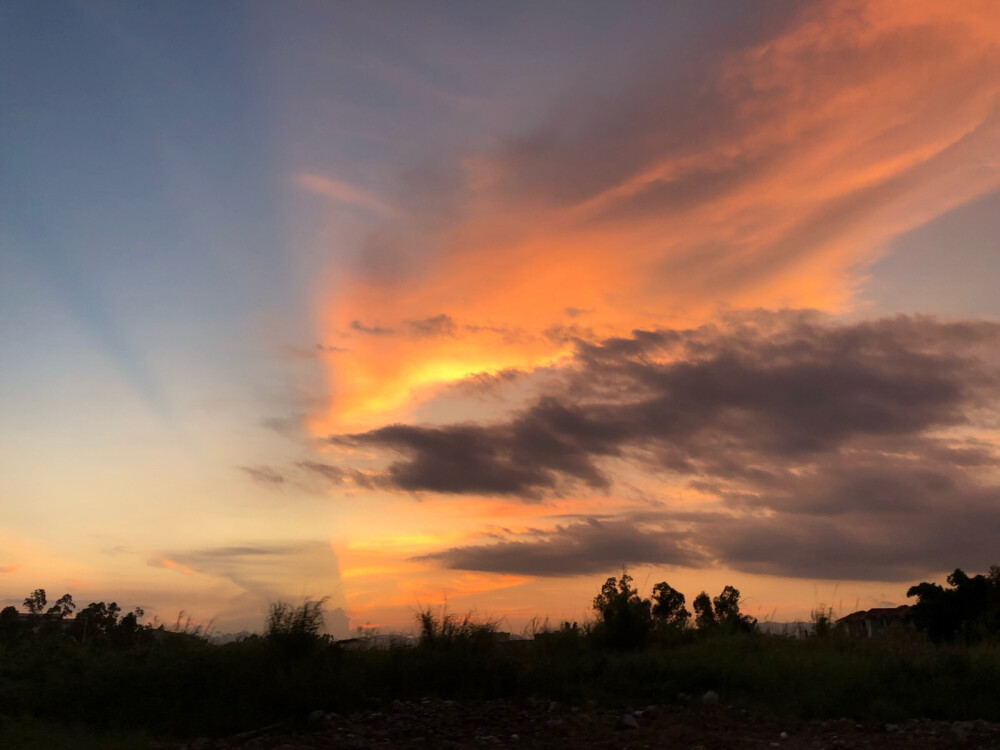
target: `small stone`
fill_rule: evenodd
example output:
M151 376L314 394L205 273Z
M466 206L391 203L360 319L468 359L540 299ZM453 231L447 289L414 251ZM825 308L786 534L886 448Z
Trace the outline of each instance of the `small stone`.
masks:
M623 729L639 729L639 724L635 716L631 714L625 714L618 720L618 728Z
M710 706L718 705L719 701L719 695L714 691L710 690L703 694L702 699L703 705Z
M559 706L558 702L554 701L552 701L549 705L548 710L549 712L553 712L557 710Z
M310 712L307 718L309 723L318 723L324 720L326 716L325 712L321 710L315 710Z
M789 736L787 732L782 731L779 735L780 740L787 740Z
M510 740L515 742L519 742L520 738L518 734L515 733L510 735Z

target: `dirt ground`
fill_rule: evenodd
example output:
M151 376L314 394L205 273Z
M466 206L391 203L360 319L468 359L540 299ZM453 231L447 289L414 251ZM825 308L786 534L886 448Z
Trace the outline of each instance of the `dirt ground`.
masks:
M918 719L896 723L779 719L724 705L650 706L619 710L593 706L572 706L537 700L450 701L425 699L417 702L396 702L382 710L340 714L314 711L305 727L298 729L277 725L218 739L202 738L184 743L154 743L150 750L310 750L381 748L457 749L474 748L548 748L615 749L668 748L672 750L750 750L778 748L785 750L825 750L883 748L891 750L923 750L951 748L1000 748L1000 724L978 721L947 722Z

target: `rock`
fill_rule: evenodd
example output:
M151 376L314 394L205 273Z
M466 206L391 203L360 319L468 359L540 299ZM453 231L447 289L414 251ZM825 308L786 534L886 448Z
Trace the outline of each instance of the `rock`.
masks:
M780 740L787 740L789 736L787 732L782 731L779 735Z
M313 724L321 722L326 718L326 713L321 710L315 710L310 712L307 718L308 722Z
M622 729L639 729L639 724L635 716L631 714L624 714L618 719L617 728Z
M952 724L951 731L957 741L962 742L967 741L970 733L974 728L974 724L969 721L959 721Z
M713 706L718 705L719 701L719 695L714 691L710 690L703 694L702 699L703 705L709 706Z
M510 735L510 740L514 742L519 742L520 738L518 734L515 733Z

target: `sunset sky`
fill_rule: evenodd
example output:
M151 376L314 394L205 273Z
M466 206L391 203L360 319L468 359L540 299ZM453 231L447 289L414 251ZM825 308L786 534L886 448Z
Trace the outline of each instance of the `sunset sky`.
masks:
M86 602L112 599L171 624L180 610L221 632L260 628L269 601L327 597L358 625L406 631L421 606L504 619L502 628L519 632L532 617L583 621L603 580L627 567L645 594L664 579L689 598L735 584L750 615L784 622L826 605L838 612L904 603L907 586L961 568L979 572L1000 561L1000 12L997 0L760 2L41 2L14 0L0 5L0 603L17 605L35 587Z

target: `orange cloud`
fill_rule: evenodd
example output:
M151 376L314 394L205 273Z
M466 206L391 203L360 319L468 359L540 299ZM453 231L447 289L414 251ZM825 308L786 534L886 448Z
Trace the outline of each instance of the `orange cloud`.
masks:
M167 557L162 557L157 561L160 566L171 570L175 570L183 573L187 575L195 575L196 571Z
M637 72L629 93L614 103L581 101L571 121L558 116L490 152L462 156L463 183L454 190L406 183L409 193L441 191L434 200L400 197L398 213L372 232L358 266L337 271L332 290L318 305L319 326L328 343L346 349L326 356L331 403L311 421L314 433L362 429L405 417L444 385L479 372L534 368L558 362L569 350L568 335L586 338L625 334L633 328L698 323L722 305L734 307L807 307L846 311L865 268L892 238L1000 185L1000 16L989 1L944 8L932 2L899 4L831 2L811 6L767 43L731 51L685 89L664 85L655 66ZM389 217L387 206L354 188L310 177L301 185ZM449 335L417 335L409 322L445 315L456 323Z

